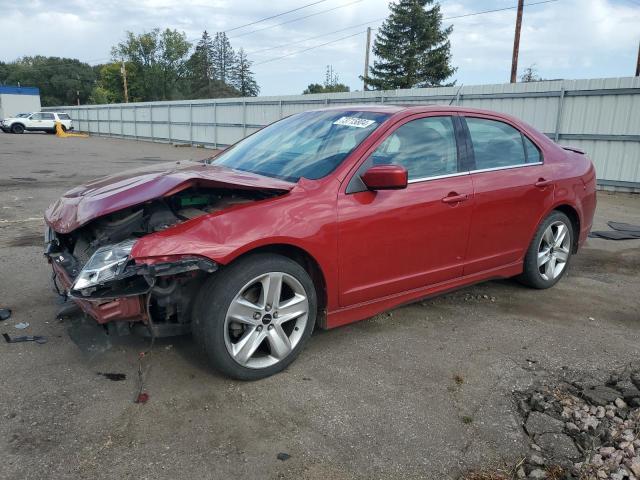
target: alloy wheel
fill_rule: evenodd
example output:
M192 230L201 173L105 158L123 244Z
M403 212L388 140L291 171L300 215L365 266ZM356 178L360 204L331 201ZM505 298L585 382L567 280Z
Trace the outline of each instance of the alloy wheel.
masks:
M246 284L233 299L227 311L224 326L224 341L228 352L237 363L248 368L266 368L279 362L289 355L301 340L308 320L309 306L307 295L303 286L295 277L283 272L269 272L255 278Z
M571 241L571 235L569 229L566 224L560 221L556 221L549 225L542 236L539 244L537 258L537 264L539 272L542 278L547 281L553 280L559 276L565 268L570 255Z

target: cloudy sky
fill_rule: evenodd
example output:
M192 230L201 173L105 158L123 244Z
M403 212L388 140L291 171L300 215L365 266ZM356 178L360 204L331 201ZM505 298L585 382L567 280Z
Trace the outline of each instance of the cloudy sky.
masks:
M210 32L227 31L234 48L244 47L255 64L254 70L263 95L298 94L311 82L322 82L326 65L331 64L342 82L354 89L363 88L357 76L362 74L365 43L365 23L377 28L388 12L388 0L316 0L316 4L276 18L241 28L236 27L312 3L314 0L180 0L0 0L0 60L11 61L25 55L49 55L72 57L94 64L108 61L111 47L122 39L126 30L138 33L157 27L178 29L185 32L188 38L196 40L205 28ZM640 38L640 0L555 0L547 3L525 7L520 55L520 69L533 64L543 78L589 78L633 75ZM515 17L515 9L459 18L451 18L482 11L513 7L517 0L441 0L446 25L453 24L452 45L453 63L458 69L453 78L460 84L500 83L508 81ZM525 0L525 4L541 0Z

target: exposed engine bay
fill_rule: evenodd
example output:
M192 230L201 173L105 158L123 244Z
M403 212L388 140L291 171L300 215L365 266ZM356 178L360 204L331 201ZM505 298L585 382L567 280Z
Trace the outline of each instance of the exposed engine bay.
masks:
M65 277L59 292L65 295L69 294L86 312L91 305L91 314L95 316L94 308L106 308L115 302L128 307L116 309L115 318L108 318L104 323L119 320L118 332L127 333L132 326L145 335L164 336L188 333L194 294L207 276L219 268L215 262L201 258L186 258L176 262L151 264L137 264L127 257L135 241L143 236L169 229L180 223L247 203L262 200L278 194L271 191L190 187L171 196L160 198L97 218L67 234L58 234L49 229L45 254L54 266L54 277ZM108 266L109 258L114 258L114 249L127 249L121 255L122 263L112 262L112 271L102 280L99 270L93 270L92 263L98 263L98 258ZM132 318L121 318L130 314Z

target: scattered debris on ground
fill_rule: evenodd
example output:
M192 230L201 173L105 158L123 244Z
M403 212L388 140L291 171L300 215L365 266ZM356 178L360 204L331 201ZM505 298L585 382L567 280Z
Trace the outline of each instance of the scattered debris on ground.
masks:
M99 372L97 372L97 374L102 376L109 380L114 381L122 381L126 379L126 374L120 373Z
M43 344L47 342L47 338L43 336L34 336L30 335L22 336L15 336L11 337L8 333L3 333L2 335L7 343L35 342L39 344Z
M589 237L594 238L601 238L611 240L617 240L640 239L640 226L626 223L609 221L607 224L612 230L608 231L593 231L589 233Z
M14 328L15 327L17 329L24 329L28 328L30 324L27 322L22 322L15 324Z
M134 403L141 404L146 404L149 399L149 394L145 392L140 392L142 393L139 393L134 402Z
M277 454L277 459L282 461L286 461L287 460L291 457L289 454L282 452L281 452Z
M0 321L2 321L6 320L10 318L12 313L11 309L5 308L0 308Z

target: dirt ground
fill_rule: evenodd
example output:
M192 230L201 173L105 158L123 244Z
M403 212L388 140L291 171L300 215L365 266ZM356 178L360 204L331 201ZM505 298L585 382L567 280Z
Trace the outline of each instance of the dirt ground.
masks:
M222 478L350 479L355 478L456 478L469 469L518 459L528 448L512 393L544 378L571 374L599 377L640 356L640 240L614 242L592 238L574 261L567 276L553 289L535 292L512 281L488 282L428 301L416 303L350 326L314 334L306 350L286 372L262 381L241 384L209 371L187 337L158 341L142 364L149 400L145 405L132 403L138 389L138 353L150 348L146 340L133 337L110 337L90 322L55 320L60 303L50 286L50 270L42 255L42 214L47 205L71 187L95 177L159 161L207 157L211 151L105 138L61 139L46 134L0 135L0 304L13 309L13 318L0 323L0 333L46 335L49 343L0 344L0 479L129 478L133 479ZM600 194L595 228L604 229L607 219L640 224L640 196ZM126 373L124 381L111 381L98 373ZM24 331L14 328L19 321L31 324ZM286 461L277 458L279 452L291 455Z

